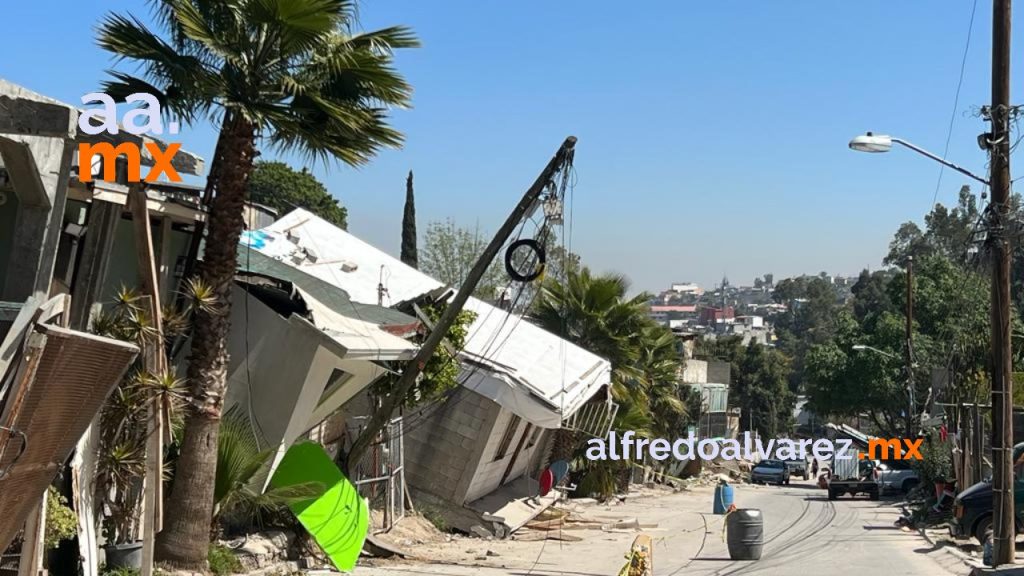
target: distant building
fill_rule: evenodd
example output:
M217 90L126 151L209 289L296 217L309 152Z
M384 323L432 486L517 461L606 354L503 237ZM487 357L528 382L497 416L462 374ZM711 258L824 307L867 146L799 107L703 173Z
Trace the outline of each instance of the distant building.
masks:
M713 326L720 323L732 322L736 316L734 307L728 306L723 308L715 307L700 308L698 322L702 325L709 326Z
M658 323L674 327L682 327L696 318L697 309L696 305L676 305L652 304L649 310L649 316Z
M685 294L699 296L703 294L705 290L695 283L673 283L671 286L671 291L680 294Z

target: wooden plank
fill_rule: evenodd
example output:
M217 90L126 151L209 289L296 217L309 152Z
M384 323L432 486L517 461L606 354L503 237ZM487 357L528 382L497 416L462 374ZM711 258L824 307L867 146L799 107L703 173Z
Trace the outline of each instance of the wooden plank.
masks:
M147 298L153 323L156 333L155 339L157 344L145 356L146 369L153 375L161 375L167 372L167 363L163 341L160 292L145 186L133 185L129 197L129 205L132 214L139 268L144 294ZM141 576L151 576L153 572L155 536L162 528L162 495L163 439L164 434L163 411L159 398L154 398L148 409L149 415L147 422L146 473L143 518L143 543Z
M172 219L166 216L160 218L161 225L160 229L159 248L159 269L158 273L159 281L159 287L161 296L165 295L174 291L177 287L171 286L173 279L173 268L174 264L171 260L171 251Z

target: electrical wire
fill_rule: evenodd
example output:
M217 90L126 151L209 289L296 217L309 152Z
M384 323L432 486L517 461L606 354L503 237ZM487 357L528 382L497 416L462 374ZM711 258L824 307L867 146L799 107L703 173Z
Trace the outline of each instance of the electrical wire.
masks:
M947 136L942 157L943 161L947 157L955 122L958 105L965 74L967 59L969 54L977 6L977 0L974 0L972 7L967 36L962 58L957 86L955 93L954 101L948 128L947 132ZM945 167L945 164L940 164L940 170L936 185L934 196L930 208L935 206L941 185Z
M4 430L8 432L8 439L5 443L2 450L0 450L0 455L3 455L10 440L10 435L18 435L21 439L21 444L18 452L12 459L5 468L0 469L0 480L6 477L21 458L27 450L28 442L26 434L22 431L11 427L0 426L0 430Z

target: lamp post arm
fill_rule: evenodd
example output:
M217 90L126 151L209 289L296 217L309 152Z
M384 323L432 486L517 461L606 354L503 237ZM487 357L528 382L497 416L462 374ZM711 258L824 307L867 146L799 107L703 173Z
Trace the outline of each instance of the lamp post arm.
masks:
M907 141L897 138L891 138L892 142L899 144L940 163L985 185L989 185L988 180L978 176L963 168L936 155Z

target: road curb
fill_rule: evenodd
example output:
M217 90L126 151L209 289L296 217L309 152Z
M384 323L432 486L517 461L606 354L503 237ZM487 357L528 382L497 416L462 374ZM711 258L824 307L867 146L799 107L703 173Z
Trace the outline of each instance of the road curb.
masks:
M954 545L950 545L946 543L941 543L934 540L928 535L925 529L921 528L916 530L922 538L933 547L944 552L958 561L965 566L971 569L970 575L981 574L987 574L991 572L978 572L978 570L992 570L983 565L975 558L960 550ZM1024 575L1024 571L1020 574Z

